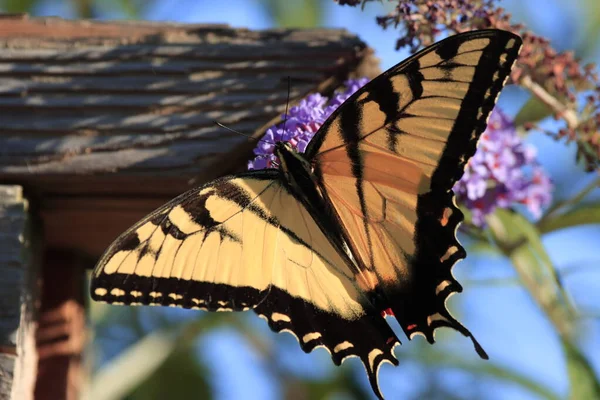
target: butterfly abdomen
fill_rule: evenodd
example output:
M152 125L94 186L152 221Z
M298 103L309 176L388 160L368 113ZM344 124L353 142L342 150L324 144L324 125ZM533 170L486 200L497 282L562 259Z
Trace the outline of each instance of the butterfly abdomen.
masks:
M324 199L323 195L320 191L319 177L313 171L313 167L303 158L302 154L297 153L288 146L282 143L276 145L275 153L281 162L280 170L284 178L284 183L290 192L300 201L314 217L322 232L331 242L342 258L346 261L349 266L356 266L354 255L352 254L345 238L347 237L339 223L334 211L329 203Z

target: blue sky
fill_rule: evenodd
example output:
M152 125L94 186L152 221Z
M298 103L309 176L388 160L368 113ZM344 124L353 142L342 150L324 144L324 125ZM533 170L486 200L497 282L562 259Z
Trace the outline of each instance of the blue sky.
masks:
M493 359L544 383L560 394L567 395L568 387L565 365L558 340L551 326L525 291L518 286L497 287L468 285L463 294L454 297L449 304L459 309L465 324L471 329ZM275 399L281 395L264 366L264 361L240 335L224 328L211 334L199 344L200 355L215 361L210 364L218 384L218 399L245 398L252 392L252 398ZM565 277L565 283L576 303L600 309L600 272L591 268L598 265L600 258L596 250L600 244L600 226L588 226L546 235L543 239L553 261L560 269L579 265L591 267ZM201 23L226 23L232 26L262 29L273 27L274 23L257 0L232 0L225 2L186 0L159 1L145 12L143 19ZM382 32L373 17L383 12L381 4L371 3L362 14L359 8L341 7L330 1L325 1L324 26L345 28L359 36L377 52L383 70L406 58L407 53L394 51L395 32ZM560 1L528 1L506 0L502 5L514 14L516 20L527 22L539 33L550 38L557 48L564 49L574 45L578 38L577 17L582 11L574 7L564 7ZM559 186L572 194L585 185L592 177L584 175L573 163L574 154L572 145L568 150L541 134L533 133L526 140L538 148L539 160ZM278 335L276 342L283 367L296 370L301 374L316 377L327 374L332 365L323 349L306 356L289 336ZM514 277L515 272L506 260L485 255L471 254L454 270L459 279L484 279L492 277ZM390 399L401 398L414 392L416 384L421 382L418 369L409 363L398 368L383 367L380 380L383 391ZM581 343L596 370L600 372L600 325L597 320L588 320L582 326ZM437 343L452 350L465 351L466 357L476 358L469 341L456 333L444 332ZM500 97L499 106L510 115L515 115L527 98L520 89L510 88ZM489 399L533 399L519 388L489 382ZM40 14L72 16L67 2L48 2L38 10ZM357 378L367 385L362 368L353 360ZM454 380L461 383L461 377L450 371L447 375L449 386ZM255 323L267 335L272 335L262 320ZM395 351L400 352L415 344L402 340L405 345ZM234 375L238 384L230 384ZM115 18L119 15L106 15Z

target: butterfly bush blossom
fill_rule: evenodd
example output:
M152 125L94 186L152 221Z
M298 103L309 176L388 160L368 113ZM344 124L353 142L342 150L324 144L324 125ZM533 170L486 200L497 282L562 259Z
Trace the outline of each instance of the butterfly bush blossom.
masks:
M498 207L507 208L515 204L524 204L534 217L539 218L544 207L548 206L551 201L552 184L549 178L536 160L536 149L530 145L526 145L517 134L513 122L496 107L490 115L487 128L482 135L479 143L478 150L470 160L463 176L454 187L459 201L472 211L472 222L478 226L484 225L484 218Z
M506 208L516 204L523 204L537 219L551 200L552 182L537 162L535 148L525 144L517 134L513 123L496 107L491 114L486 131L482 134L477 151L468 164L462 179L458 181L454 187L458 200L472 212L472 223L477 226L483 226L485 216L493 212L497 207ZM330 99L319 94L311 94L300 102L298 106L292 107L287 114L281 117L286 121L268 129L263 139L254 150L255 158L248 163L248 169L276 168L278 159L273 153L275 142L282 141L290 143L293 148L301 153L305 151L310 140L333 111L355 92L368 82L367 78L345 81L346 89L337 93Z
M303 153L306 149L308 144L319 128L331 114L338 107L355 92L368 82L368 78L362 78L355 80L346 80L345 85L345 91L337 93L330 99L318 93L311 94L301 101L298 106L291 107L287 115L281 115L285 121L268 129L262 140L254 150L255 159L248 162L248 169L257 169L274 168L278 158L273 154L274 148L273 143L280 141L288 142L297 151Z

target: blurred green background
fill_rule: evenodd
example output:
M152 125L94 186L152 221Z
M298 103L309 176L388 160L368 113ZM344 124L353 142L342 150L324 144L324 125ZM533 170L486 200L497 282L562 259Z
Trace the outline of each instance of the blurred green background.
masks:
M383 367L379 378L383 393L390 399L588 399L598 394L597 378L600 367L600 277L599 266L600 224L589 224L563 229L549 230L540 237L547 256L559 275L577 312L574 342L562 342L553 325L519 282L511 261L486 243L463 237L470 255L454 271L466 292L450 300L450 307L474 333L490 355L490 361L482 362L471 349L471 343L454 331L438 331L436 346L429 346L420 336L410 342L403 340L398 326L392 325L405 345L396 349L400 367ZM91 338L87 360L91 376L84 398L92 400L133 399L368 399L373 397L361 364L351 359L338 369L333 365L326 351L318 350L309 355L303 354L292 335L272 333L264 322L251 313L221 315L175 309L120 307L91 303ZM358 35L375 50L384 70L408 56L406 51L394 51L397 31L383 31L375 22L375 16L388 13L392 3L368 3L365 9L342 7L330 0L283 1L265 0L195 1L191 0L151 1L117 0L0 0L0 10L7 12L28 12L35 16L53 15L69 18L125 19L189 22L227 23L233 26L260 29L275 27L343 27ZM572 50L585 61L600 61L600 7L597 0L542 0L518 1L510 0L500 4L514 15L514 22L523 22L536 33L548 37L557 50ZM526 140L538 148L539 159L555 183L554 202L571 198L597 178L592 174L586 174L574 162L574 149L534 131ZM514 117L529 97L521 88L511 87L504 91L498 104L505 112ZM596 187L581 204L596 206L600 203L600 193ZM541 124L548 129L556 130L556 122L550 118Z

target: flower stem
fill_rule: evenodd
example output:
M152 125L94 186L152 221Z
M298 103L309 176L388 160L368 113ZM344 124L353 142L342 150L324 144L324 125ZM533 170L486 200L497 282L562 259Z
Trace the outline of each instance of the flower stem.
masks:
M557 202L549 208L545 215L537 222L536 226L539 227L541 226L554 216L560 211L567 207L576 205L580 202L590 193L596 188L600 187L600 176L599 176L587 185L577 194L574 197Z
M549 93L540 85L532 80L532 78L528 75L524 75L519 81L519 85L527 89L535 96L558 115L565 120L569 128L574 129L578 127L579 121L576 112L565 105Z

